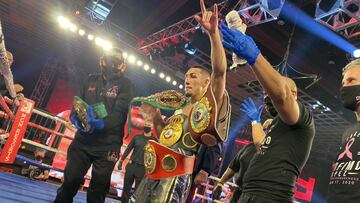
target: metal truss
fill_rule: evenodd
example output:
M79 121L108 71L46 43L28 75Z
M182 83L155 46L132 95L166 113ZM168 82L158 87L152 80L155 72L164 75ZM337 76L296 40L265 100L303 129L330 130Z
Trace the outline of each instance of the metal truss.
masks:
M59 62L55 59L48 59L44 67L43 67L38 80L32 93L30 97L31 100L35 101L36 108L37 107L42 107L44 99L53 81L53 79L57 71L58 64Z
M107 18L111 11L119 0L97 0L93 1L90 1L87 7L91 12L89 14L92 20L98 22L96 23L102 24Z
M244 1L240 1L232 8L225 8L225 1L218 5L219 9L220 16L225 16L225 12L229 10L238 9L240 13L244 18L248 27L271 21L276 20L279 15L285 0L248 0ZM145 51L143 52L148 52L149 49L157 48L162 50L162 45L164 41L168 40L175 37L184 37L184 35L195 30L200 27L194 18L195 15L202 14L199 12L193 15L170 26L150 35L144 39L139 42L139 49Z
M247 22L246 23L248 27L272 21L277 19L284 4L285 0L255 0L257 1L250 0L246 0L243 4L241 8L239 9L239 13L245 18Z
M318 0L316 6L315 20L316 20L333 30L342 34L347 38L352 38L360 35L360 0L335 0L331 1L327 0Z

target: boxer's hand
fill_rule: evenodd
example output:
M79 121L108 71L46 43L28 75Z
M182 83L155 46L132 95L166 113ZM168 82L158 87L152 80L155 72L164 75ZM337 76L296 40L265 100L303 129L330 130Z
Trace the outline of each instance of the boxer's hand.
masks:
M197 15L195 16L195 20L210 34L211 34L215 33L218 29L218 8L217 4L214 4L213 11L207 11L204 2L204 0L200 0L201 16L201 17Z
M257 46L256 44L251 37L243 34L242 32L235 29L231 29L226 25L223 23L221 23L221 32L223 35L223 43L224 47L225 47L232 50L238 57L243 58L247 60L249 65L253 65L258 57L260 53L260 51Z
M203 183L205 183L208 176L208 173L203 170L200 170L198 174L196 175L194 179L194 183L197 185Z

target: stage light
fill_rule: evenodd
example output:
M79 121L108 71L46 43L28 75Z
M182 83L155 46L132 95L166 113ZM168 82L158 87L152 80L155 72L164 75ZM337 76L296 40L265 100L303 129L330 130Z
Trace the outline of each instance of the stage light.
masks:
M137 63L138 66L142 66L143 62L142 64L142 61L138 60Z
M111 43L107 41L103 41L103 42L102 46L105 51L107 51L111 50L113 46L112 45Z
M128 61L133 64L135 63L136 59L133 55L131 55L128 57Z
M356 58L360 58L360 49L357 49L353 51L353 56Z
M144 65L144 70L147 71L149 70L149 65L147 64Z
M77 26L75 24L69 23L69 29L71 32L75 32L77 30Z
M177 85L177 82L175 80L171 83L175 86Z
M128 53L127 52L123 52L123 56L125 60L128 56Z
M81 29L80 29L78 33L79 33L80 36L83 36L85 33L85 31Z
M186 52L191 55L194 55L196 53L197 49L193 47L190 43L185 43L184 47L185 51Z
M95 41L96 45L101 46L103 45L104 41L102 38L96 37Z
M59 16L57 19L60 26L63 28L67 29L68 28L70 23L68 19L62 16Z
M167 76L165 80L168 82L172 81L171 80L171 77L169 76Z
M165 76L165 74L164 73L160 73L159 76L159 77L163 79Z
M181 83L179 86L180 89L183 89L183 85Z
M156 70L155 69L151 69L150 73L151 72L153 74L157 73L156 72Z
M90 41L94 39L94 36L91 34L88 35L88 40L90 40Z

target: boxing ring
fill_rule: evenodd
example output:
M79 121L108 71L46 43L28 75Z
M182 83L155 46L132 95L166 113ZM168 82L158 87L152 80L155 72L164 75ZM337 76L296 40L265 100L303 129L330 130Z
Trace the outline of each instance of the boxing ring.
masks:
M24 98L18 107L14 107L13 103L10 99L0 96L0 118L1 122L0 137L0 162L1 166L0 175L0 202L51 202L55 199L56 191L60 185L32 179L22 176L10 173L12 168L8 167L13 165L17 162L25 163L36 167L43 170L49 170L50 174L62 173L65 165L62 161L66 161L66 153L67 147L63 148L59 147L62 142L71 142L73 138L75 130L68 122L68 120L51 114L42 110L35 108L35 103L31 100ZM30 146L46 150L50 157L50 164L39 163L35 160L21 154L27 146ZM79 191L75 197L73 202L86 202L86 192ZM63 164L59 167L56 167L58 164L53 162L55 156ZM106 198L106 202L119 202L117 200ZM85 177L85 183L91 178Z

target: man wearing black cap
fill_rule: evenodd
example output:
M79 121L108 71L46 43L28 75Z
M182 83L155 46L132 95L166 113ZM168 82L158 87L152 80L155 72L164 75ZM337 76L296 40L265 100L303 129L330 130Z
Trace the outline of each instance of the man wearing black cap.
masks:
M123 76L126 66L120 49L115 48L110 51L100 58L100 62L101 74L90 74L88 79L83 86L79 95L88 105L86 119L88 124L85 128L82 121L79 118L73 109L71 116L71 121L78 130L73 141L69 147L67 157L67 163L64 173L64 181L62 185L58 190L57 196L54 202L63 203L72 202L84 177L92 163L92 177L89 188L87 192L87 202L104 202L106 194L109 190L111 175L115 165L119 158L119 153L122 142L124 125L126 121L127 110L133 93L133 86L131 80ZM101 103L105 106L107 116L103 118L99 118L91 105Z

